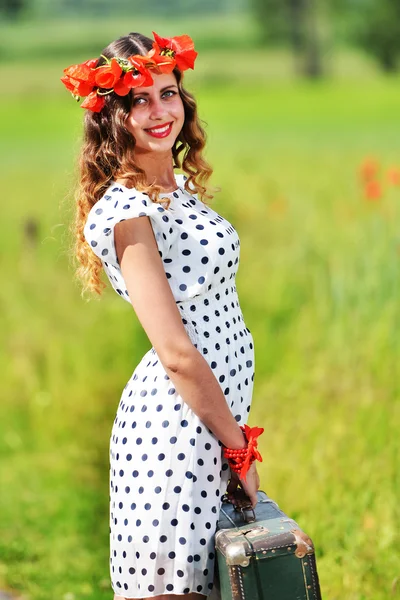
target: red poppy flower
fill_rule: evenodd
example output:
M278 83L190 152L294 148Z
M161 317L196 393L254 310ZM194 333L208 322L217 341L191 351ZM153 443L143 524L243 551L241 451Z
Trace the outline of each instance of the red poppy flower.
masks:
M367 182L373 180L377 174L379 169L379 165L376 159L369 157L364 160L360 167L360 174L362 181Z
M67 89L75 96L82 96L80 97L87 96L93 89L93 84L85 82L80 81L72 78L68 76L61 77L61 80Z
M122 96L126 95L132 88L139 87L143 87L150 86L154 83L151 75L141 74L140 73L135 75L134 71L129 71L124 75L123 80L113 89L116 93Z
M69 91L78 96L87 96L92 91L95 84L95 78L94 80L95 73L94 68L97 62L97 59L89 59L83 63L75 65L72 65L64 69L65 76L61 78L61 80Z
M382 194L382 188L381 184L377 181L376 180L373 180L366 182L364 190L366 198L369 200L377 200L381 198Z
M122 72L123 72L121 67L114 58L111 61L111 63L100 67L96 69L95 74L95 81L98 87L109 89L113 88L121 76Z
M176 61L173 57L163 56L153 47L146 55L137 55L130 57L141 64L147 74L150 70L154 70L159 73L170 73L176 65ZM138 68L137 63L135 68Z
M195 60L198 54L194 49L194 44L192 39L187 34L170 38L163 38L159 36L153 31L154 40L153 47L156 51L158 53L164 56L175 58L177 67L182 71L183 71L189 68L193 69Z
M128 81L125 80L127 74L129 73L125 73L125 75L118 80L115 84L113 89L116 94L120 96L126 96L129 92L131 88L131 86L127 85Z
M149 51L147 55L151 63L148 68L154 69L158 73L172 73L176 65L176 59L172 56L168 56L161 54L161 50L157 42L153 42L153 48Z
M125 86L129 89L136 87L145 87L153 85L154 82L150 72L146 66L148 62L147 58L137 55L133 55L128 58L129 61L134 68L134 70L129 71L124 75L123 82Z
M95 90L89 94L81 105L81 109L82 108L88 109L94 112L100 112L105 104L105 100L104 96L99 96Z
M155 68L156 64L152 57L152 49L147 54L143 55L136 54L129 57L128 59L132 64L135 68L139 69L143 68L144 69Z
M153 32L155 40L150 51L145 55L135 55L123 60L113 57L106 63L98 67L98 59L90 59L80 64L70 66L64 69L64 76L61 80L67 89L76 97L87 97L81 106L98 113L106 103L103 96L98 94L96 88L103 88L112 91L121 96L127 95L132 88L152 86L154 82L150 71L153 70L159 73L171 73L176 66L182 71L194 67L194 63L198 53L194 49L193 40L187 35L177 36L170 38L163 38Z
M394 168L392 168L388 170L387 174L387 178L390 184L395 186L399 186L400 184L400 169Z

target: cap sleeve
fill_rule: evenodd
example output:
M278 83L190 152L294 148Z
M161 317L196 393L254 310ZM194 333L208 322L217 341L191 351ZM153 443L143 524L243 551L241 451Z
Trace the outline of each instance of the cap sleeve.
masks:
M83 232L86 240L95 254L102 260L115 265L119 265L115 247L114 234L114 228L117 223L127 219L144 216L150 217L160 256L164 256L166 250L167 234L170 228L170 219L166 210L160 205L151 201L148 195L133 189L122 187L117 184L109 188L106 193L90 210Z

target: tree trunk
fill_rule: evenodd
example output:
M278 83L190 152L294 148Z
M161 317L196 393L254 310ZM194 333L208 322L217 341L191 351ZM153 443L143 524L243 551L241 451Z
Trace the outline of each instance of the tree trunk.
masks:
M319 32L319 21L318 0L305 0L307 29L306 37L307 41L304 59L304 72L307 77L315 79L319 78L323 75L323 71L321 51L321 42Z
M385 71L389 73L393 73L397 71L397 58L395 52L392 52L390 48L390 50L386 52L385 51L381 52L379 59L381 65L384 70Z
M305 25L306 21L305 8L305 0L288 0L289 33L293 55L294 66L296 73L303 74L303 57L306 45L305 40Z
M24 0L2 0L0 4L1 11L7 19L12 20L17 20L19 17L24 7Z

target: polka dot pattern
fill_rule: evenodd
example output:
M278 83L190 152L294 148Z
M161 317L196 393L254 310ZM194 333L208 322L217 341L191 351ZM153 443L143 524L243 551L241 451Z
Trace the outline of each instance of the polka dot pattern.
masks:
M164 208L165 204L153 203L146 194L114 183L90 210L83 232L86 240L94 253L102 260L105 272L114 290L129 303L129 295L121 271L115 249L114 228L117 223L123 220L145 216L149 217L165 272L176 301L181 301L202 294L216 285L230 281L234 282L239 263L240 253L240 239L234 227L218 213L197 199L197 195L191 195L184 189L185 175L175 175L178 189L174 192L160 195L168 197L171 201L169 209Z
M110 435L110 511L109 515L111 584L115 594L130 598L146 598L168 593L179 594L196 592L209 596L213 587L215 560L215 534L222 496L226 489L229 473L227 461L222 455L221 443L179 395L153 347L142 358L123 389ZM237 232L228 221L183 189L185 177L177 175L177 191L165 195L172 199L170 209L162 211L144 195L114 184L90 211L84 234L93 251L102 259L104 268L114 289L129 302L114 248L113 227L120 220L146 214L150 219L167 276L186 330L192 342L208 363L221 387L230 410L239 424L246 424L251 404L254 378L254 348L252 334L245 324L236 289L235 276L238 268L240 244Z

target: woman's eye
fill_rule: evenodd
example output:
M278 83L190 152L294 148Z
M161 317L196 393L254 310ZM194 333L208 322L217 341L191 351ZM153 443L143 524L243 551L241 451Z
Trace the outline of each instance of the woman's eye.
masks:
M167 96L167 97L171 97L177 94L175 93L178 93L172 90L168 90L161 95L164 97L166 93L167 94L171 94L171 96ZM140 100L146 100L145 98L141 97L137 98L135 98L133 102L134 105L138 104Z

